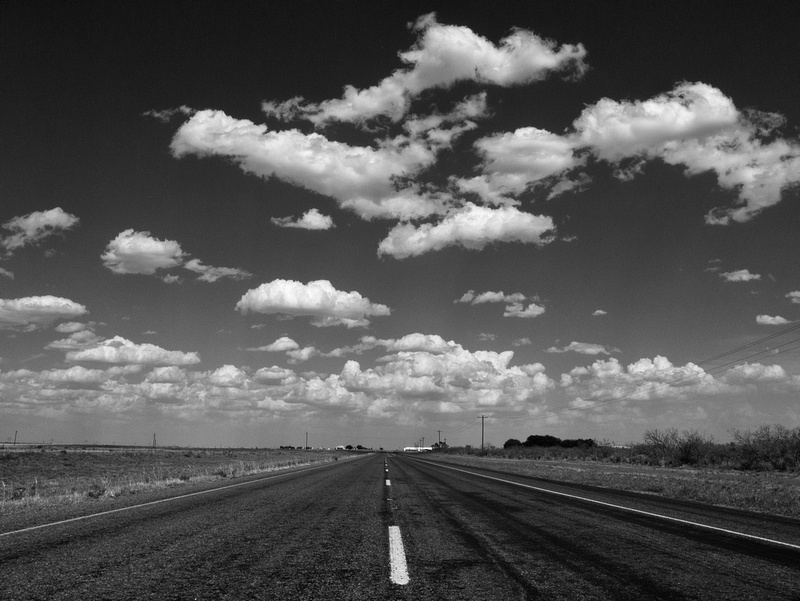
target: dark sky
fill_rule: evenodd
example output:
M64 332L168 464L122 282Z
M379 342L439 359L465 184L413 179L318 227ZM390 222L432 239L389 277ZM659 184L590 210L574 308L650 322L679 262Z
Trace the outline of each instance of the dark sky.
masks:
M800 203L798 8L790 1L760 4L617 2L460 3L248 3L182 2L133 4L5 2L0 5L0 239L0 439L19 431L32 440L147 442L156 430L164 444L299 445L309 430L316 445L404 446L441 429L452 444L475 443L481 415L488 415L492 443L536 433L630 441L652 427L696 428L725 440L730 430L768 423L799 425L800 362L793 344L800 300ZM745 347L715 362L703 361Z

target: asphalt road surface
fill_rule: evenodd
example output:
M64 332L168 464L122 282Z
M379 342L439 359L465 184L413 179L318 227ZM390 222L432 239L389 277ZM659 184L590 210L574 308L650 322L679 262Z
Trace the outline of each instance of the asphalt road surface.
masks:
M180 599L229 600L265 599L354 600L411 599L505 600L514 599L758 599L800 599L800 521L543 480L432 462L429 457L376 453L345 461L239 481L215 490L36 529L13 532L0 526L0 600Z

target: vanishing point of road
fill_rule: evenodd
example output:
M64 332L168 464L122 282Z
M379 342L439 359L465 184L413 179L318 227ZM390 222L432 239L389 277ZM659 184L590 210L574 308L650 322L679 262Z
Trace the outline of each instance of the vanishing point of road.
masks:
M344 461L247 478L174 498L14 532L0 522L0 600L31 600L373 600L652 599L743 600L800 599L800 521L604 489L563 483L435 462L428 456L375 453Z

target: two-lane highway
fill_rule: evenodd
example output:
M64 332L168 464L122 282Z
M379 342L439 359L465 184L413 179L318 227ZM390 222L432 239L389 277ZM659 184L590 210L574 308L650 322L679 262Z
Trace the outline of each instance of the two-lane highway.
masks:
M564 484L439 463L422 456L372 454L347 461L290 471L166 501L21 532L0 534L0 600L73 599L243 600L520 599L759 599L800 599L800 521L783 519Z
M610 599L718 599L733 600L800 599L800 521L726 510L627 493L605 495L588 487L549 484L529 478L433 462L421 457L394 455L388 460L399 524L405 535L411 580L435 598L459 598L452 590L471 590L475 598ZM750 531L727 531L720 525L727 523Z
M36 599L46 600L139 599L177 600L314 599L380 599L390 597L387 558L388 536L382 455L374 455L294 472L219 491L17 534L0 537L0 598L4 601Z

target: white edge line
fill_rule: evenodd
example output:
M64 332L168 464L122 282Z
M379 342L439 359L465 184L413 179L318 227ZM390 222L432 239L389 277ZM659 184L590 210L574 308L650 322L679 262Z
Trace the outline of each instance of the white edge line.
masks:
M657 518L741 537L782 546L800 551L800 545L794 544L750 534L692 521L637 509L579 496L538 487L469 471L437 463L421 461L430 465L434 465L496 481L511 484L545 493L579 500L651 517Z
M8 532L0 533L0 538L12 535L78 521L154 505L191 497L243 486L276 478L321 468L331 465L334 462L327 462L322 464L288 472L258 478L244 482L236 483L201 491L192 492L176 496L144 503L85 515L50 523L42 524Z
M385 482L386 486L391 486L391 484L390 479L386 479Z
M400 585L404 585L408 584L410 579L407 568L406 558L399 526L389 526L390 567L390 578L393 583Z

